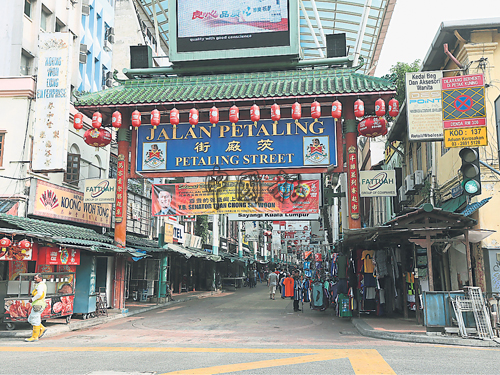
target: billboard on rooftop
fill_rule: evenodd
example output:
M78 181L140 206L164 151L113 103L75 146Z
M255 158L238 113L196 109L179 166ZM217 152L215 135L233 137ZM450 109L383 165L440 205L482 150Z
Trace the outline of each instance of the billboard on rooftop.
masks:
M205 60L250 57L293 55L298 55L299 49L299 37L298 4L297 0L169 0L169 33L170 47L169 56L171 61Z

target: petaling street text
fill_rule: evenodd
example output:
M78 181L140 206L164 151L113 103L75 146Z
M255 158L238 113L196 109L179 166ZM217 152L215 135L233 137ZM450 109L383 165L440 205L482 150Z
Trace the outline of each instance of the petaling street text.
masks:
M221 125L217 127L206 126L200 125L196 127L190 127L181 134L178 127L170 127L161 126L156 129L151 128L149 136L145 138L149 141L178 140L186 139L221 138L234 138L251 137L274 136L293 136L301 134L308 135L308 134L319 135L324 133L323 121L314 121L312 122L298 122L263 124L265 123L255 125L254 123L243 124Z
M198 166L217 165L221 166L226 165L239 165L241 161L242 165L259 164L291 164L295 154L291 153L281 153L277 154L263 154L243 155L240 160L240 155L223 156L213 156L199 157L195 156L181 157L175 157L175 167L182 166L186 167L189 166Z

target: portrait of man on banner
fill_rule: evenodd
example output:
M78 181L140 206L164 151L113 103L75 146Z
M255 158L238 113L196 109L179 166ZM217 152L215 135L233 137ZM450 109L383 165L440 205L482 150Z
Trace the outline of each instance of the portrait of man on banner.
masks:
M153 201L153 216L159 216L176 215L176 209L173 207L175 198L175 185L153 185L153 195L152 193Z

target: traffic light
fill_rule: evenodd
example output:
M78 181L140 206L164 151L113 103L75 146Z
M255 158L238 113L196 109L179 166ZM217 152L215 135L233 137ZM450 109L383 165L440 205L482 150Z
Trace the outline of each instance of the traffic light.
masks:
M479 156L479 148L464 148L460 150L459 155L462 161L462 165L460 169L462 173L463 177L462 187L465 191L466 195L471 197L477 195L481 195L481 176Z

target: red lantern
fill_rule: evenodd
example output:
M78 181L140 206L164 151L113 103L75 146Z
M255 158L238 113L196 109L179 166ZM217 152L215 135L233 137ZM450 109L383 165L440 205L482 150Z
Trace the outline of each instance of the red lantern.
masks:
M271 107L271 119L276 122L280 120L281 116L280 110L280 106L278 104L274 103Z
M382 117L384 116L386 112L385 103L383 99L380 98L376 100L375 105L375 112L377 116Z
M292 103L292 118L297 121L301 119L301 104L297 102L296 101L293 105Z
M12 242L9 238L5 237L0 240L0 246L1 248L5 248L11 246Z
M83 128L83 114L79 112L74 115L74 127L77 131Z
M88 129L84 134L84 141L89 145L93 146L97 148L107 146L111 141L112 136L110 132L105 129Z
M153 127L153 129L157 129L156 128L160 123L161 114L160 113L157 109L154 109L151 113L151 124Z
M311 104L311 117L315 119L316 120L321 117L321 107L319 102L315 101Z
M199 120L199 112L196 108L192 108L189 113L189 123L193 126L197 125Z
M362 101L363 100L357 99L354 104L354 113L357 118L363 117L364 115L364 102Z
M333 118L338 119L340 119L342 114L342 105L340 101L337 100L332 103L332 105L331 114Z
M94 113L92 119L92 125L95 129L99 129L101 127L102 123L102 114L98 111Z
M235 105L234 105L230 108L229 113L229 119L232 124L235 124L239 119L239 108Z
M121 127L122 123L122 117L120 112L119 111L115 111L112 116L112 126L117 129Z
M387 134L387 120L384 118L372 117L368 117L359 122L358 127L358 131L360 135L371 138Z
M399 113L399 103L397 99L393 98L389 101L389 115L392 117L397 117L397 116Z
M24 250L30 250L32 246L32 243L29 241L25 239L23 240L21 240L18 244L19 247Z
M215 126L219 121L219 111L217 107L215 106L213 106L210 110L210 123Z
M251 120L252 121L256 124L260 119L260 109L258 105L254 104L253 104L250 110L250 114Z
M170 124L174 126L178 125L180 121L179 112L175 107L170 111Z
M137 110L135 110L132 114L132 125L135 129L136 131L141 125L141 113Z

